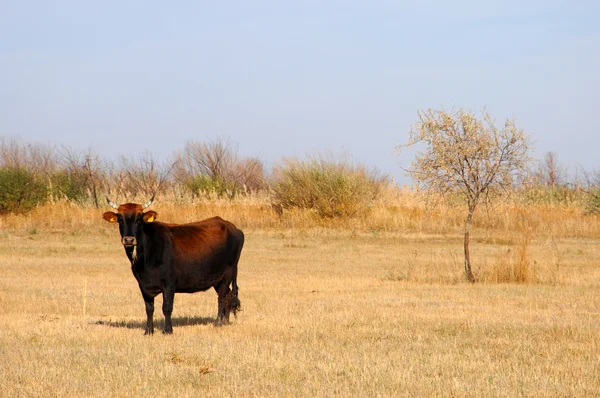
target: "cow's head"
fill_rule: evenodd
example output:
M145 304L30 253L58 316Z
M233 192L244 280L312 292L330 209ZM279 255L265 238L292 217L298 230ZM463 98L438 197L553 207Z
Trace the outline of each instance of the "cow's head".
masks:
M133 203L129 203L118 205L106 198L109 205L118 212L108 211L103 214L103 218L109 222L118 222L123 244L125 248L135 248L141 237L143 223L149 223L154 221L157 215L155 211L150 210L145 212L143 211L153 202L154 196L150 200L143 205Z

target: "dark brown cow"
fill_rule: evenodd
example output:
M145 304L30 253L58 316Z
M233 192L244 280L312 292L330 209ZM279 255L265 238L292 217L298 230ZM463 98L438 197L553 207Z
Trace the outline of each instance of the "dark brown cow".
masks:
M228 323L230 312L236 313L240 308L236 279L238 262L244 242L244 234L231 223L218 217L185 224L168 224L155 221L157 214L154 210L143 212L151 203L153 199L143 205L128 203L118 206L106 198L110 206L118 211L104 213L103 218L110 222L118 222L121 240L132 266L132 271L138 283L146 305L147 321L145 334L152 334L154 330L153 323L154 299L158 294L163 293L163 311L165 318L164 333L172 333L172 324L171 317L175 292L193 293L214 287L218 295L218 311L216 325Z

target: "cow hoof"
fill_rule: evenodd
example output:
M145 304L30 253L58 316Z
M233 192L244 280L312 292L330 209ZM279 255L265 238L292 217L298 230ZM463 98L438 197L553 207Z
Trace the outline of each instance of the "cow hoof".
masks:
M168 335L173 334L173 330L171 329L169 330L165 329L164 331L163 329L163 334L167 334Z
M150 330L146 330L144 334L145 335L153 335L154 333L154 331L152 330L148 331Z

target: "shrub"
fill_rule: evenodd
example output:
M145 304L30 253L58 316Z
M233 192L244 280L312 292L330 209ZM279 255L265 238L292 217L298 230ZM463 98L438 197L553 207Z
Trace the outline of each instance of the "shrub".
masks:
M347 161L337 161L320 156L303 161L296 159L287 159L281 167L275 169L272 187L273 191L272 203L275 209L279 211L292 208L311 209L324 218L347 217L356 215L366 210L377 196L385 180L375 171L371 171L362 165Z
M236 193L235 185L233 183L229 183L221 178L211 178L205 175L196 175L188 178L185 183L185 187L194 195L198 197L203 196L209 196L214 193L220 198L226 197L232 199Z
M518 200L525 205L549 205L547 206L563 205L567 206L578 202L582 195L577 189L564 186L557 186L553 187L537 184L539 185L527 186L523 187L519 192Z
M116 190L119 195L130 198L140 196L148 198L164 189L170 175L171 169L167 162L159 162L151 152L147 151L137 156L130 156L120 155L110 180L117 182Z
M82 203L87 197L86 177L81 173L70 173L64 170L61 170L53 174L52 179L52 195L56 198L64 198Z
M220 197L233 198L237 193L251 191L255 192L266 188L263 163L258 158L243 158L238 153L238 145L229 140L222 138L218 138L212 141L204 142L197 142L191 141L187 143L183 151L177 155L177 160L174 165L174 180L188 189L196 196L215 193Z
M588 214L600 214L600 189L595 189L594 191L590 190L587 201L585 209L585 213Z
M43 203L47 200L47 189L45 185L35 180L33 174L21 168L5 167L0 167L0 214L15 212L26 212L32 209L37 205Z

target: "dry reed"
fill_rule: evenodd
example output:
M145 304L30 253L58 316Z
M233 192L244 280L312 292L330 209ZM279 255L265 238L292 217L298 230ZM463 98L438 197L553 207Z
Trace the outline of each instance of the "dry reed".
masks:
M467 211L462 206L443 203L434 208L427 207L427 195L404 187L400 189L392 186L384 189L365 215L358 217L324 219L309 209L284 210L281 215L274 210L268 192L241 194L233 200L212 196L197 198L172 194L156 198L153 208L159 213L159 220L183 223L217 215L230 220L242 227L257 230L295 230L318 229L347 230L362 232L376 231L390 233L409 234L461 235ZM583 207L573 204L567 206L522 204L518 201L499 203L488 209L483 208L476 212L473 223L473 239L513 239L515 234L527 231L533 238L566 237L595 239L600 237L600 215L583 214ZM104 209L97 209L90 205L80 205L66 201L58 201L52 204L43 205L24 215L4 215L0 217L0 228L4 230L29 230L35 228L64 229L98 227L98 221ZM144 202L148 198L129 198L130 201Z

